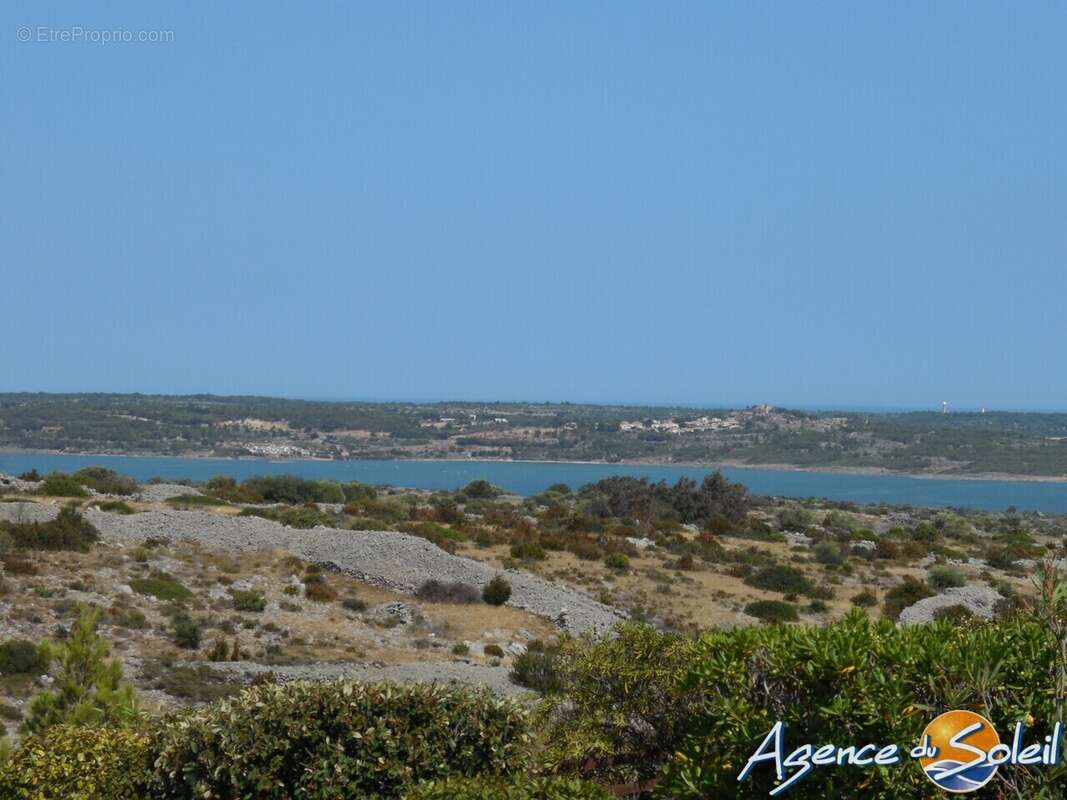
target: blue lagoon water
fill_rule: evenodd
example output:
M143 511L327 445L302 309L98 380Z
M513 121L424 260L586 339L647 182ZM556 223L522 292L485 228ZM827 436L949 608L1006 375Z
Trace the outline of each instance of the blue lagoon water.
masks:
M142 481L153 477L202 481L219 474L241 479L264 474L296 474L306 478L351 481L436 490L453 490L475 479L483 479L520 495L538 494L553 483L565 483L574 488L609 476L626 475L673 482L683 475L699 481L711 468L663 466L483 461L410 461L382 460L331 461L112 456L89 456L23 453L0 453L0 472L16 475L34 468L41 472L58 471L71 472L88 465L103 465ZM723 473L731 480L742 482L755 494L796 497L816 497L865 503L911 504L921 506L964 507L1001 511L1012 505L1019 509L1067 513L1067 483L1002 480L961 480L747 468L724 468Z

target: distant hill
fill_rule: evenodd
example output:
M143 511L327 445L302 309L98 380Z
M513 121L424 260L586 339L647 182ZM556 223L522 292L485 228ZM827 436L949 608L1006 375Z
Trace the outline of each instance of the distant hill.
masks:
M697 463L780 464L814 468L884 469L903 472L954 474L1000 473L1033 476L1067 476L1067 414L1006 412L944 414L935 412L882 413L797 411L761 405L743 409L729 409L534 403L377 403L309 401L247 396L0 393L0 448L97 453L338 458L459 458Z

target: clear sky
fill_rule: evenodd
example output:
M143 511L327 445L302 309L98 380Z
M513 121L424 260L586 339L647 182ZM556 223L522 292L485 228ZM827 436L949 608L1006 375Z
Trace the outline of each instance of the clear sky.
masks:
M0 10L0 192L1 390L257 393L316 398L622 401L813 406L1067 408L1067 101L1067 3L593 3L527 3L5 3ZM101 41L111 31L167 39L161 42Z

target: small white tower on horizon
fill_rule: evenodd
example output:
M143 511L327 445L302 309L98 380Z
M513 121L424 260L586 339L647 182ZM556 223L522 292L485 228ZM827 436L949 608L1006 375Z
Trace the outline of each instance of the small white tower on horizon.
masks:
M942 405L942 414L948 414L948 402L943 400Z

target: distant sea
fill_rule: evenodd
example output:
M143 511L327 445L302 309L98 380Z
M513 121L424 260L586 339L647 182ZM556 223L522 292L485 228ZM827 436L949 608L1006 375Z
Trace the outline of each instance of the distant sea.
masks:
M241 479L263 474L296 474L306 478L361 482L435 490L453 490L479 478L521 495L534 495L555 483L564 483L573 488L617 474L673 482L683 475L698 481L712 469L699 467L488 461L415 461L381 460L332 461L112 456L90 456L0 452L0 472L17 475L35 468L42 473L53 471L72 472L87 465L103 465L142 481L155 477L168 480L187 479L200 482L219 474ZM864 503L910 504L920 506L973 508L1000 512L1012 505L1021 510L1067 513L1067 483L1007 480L965 480L748 468L725 468L721 471L730 479L745 484L752 493L792 497L815 497Z

